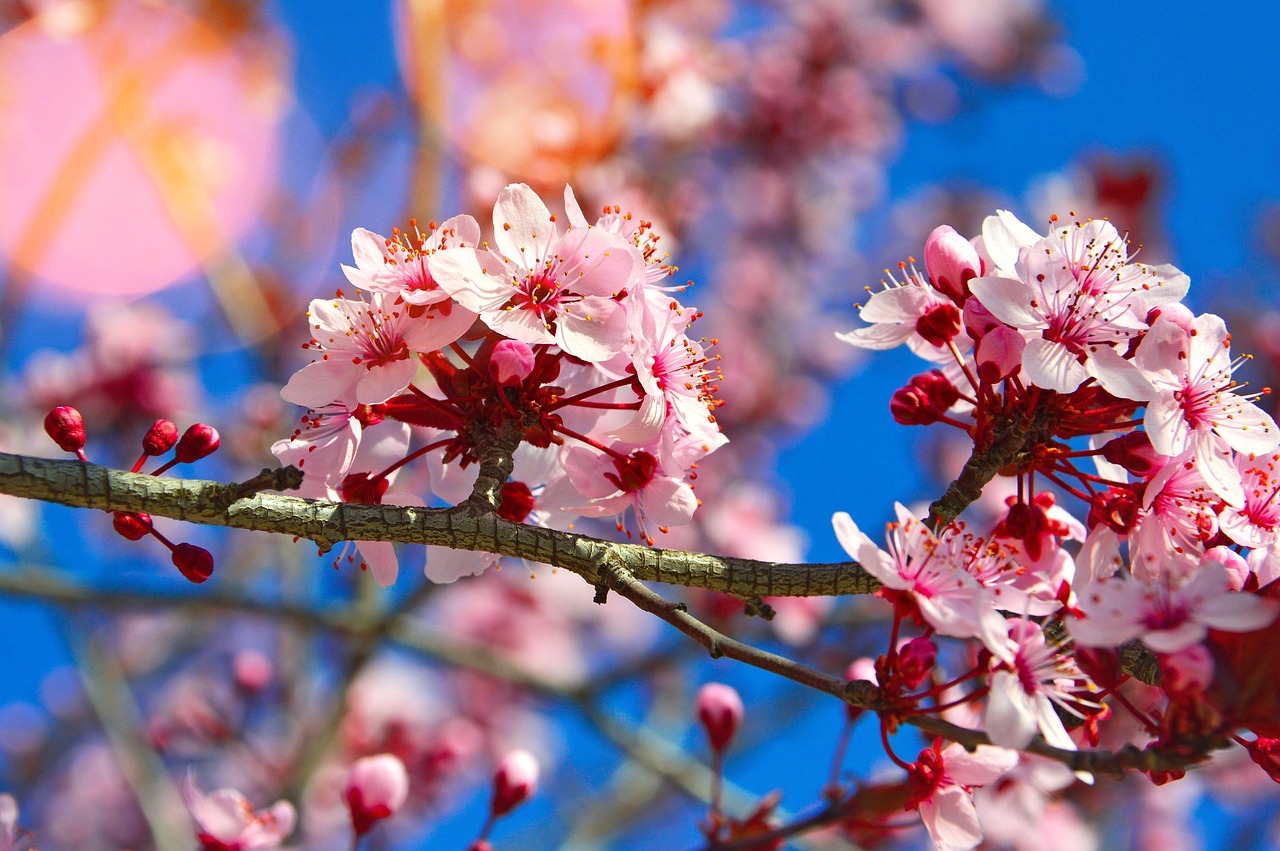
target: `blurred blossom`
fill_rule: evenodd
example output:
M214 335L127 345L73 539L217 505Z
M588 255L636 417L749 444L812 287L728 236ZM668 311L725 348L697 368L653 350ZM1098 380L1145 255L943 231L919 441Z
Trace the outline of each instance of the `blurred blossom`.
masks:
M20 270L68 289L101 294L141 293L165 287L230 249L255 222L271 187L278 151L277 127L288 103L279 43L254 55L175 6L125 0L115 3L46 3L40 16L0 36L0 76L9 81L0 116L0 252Z
M500 0L436 4L402 2L397 5L401 63L407 86L450 143L466 157L498 168L510 175L550 189L565 183L576 171L599 160L614 147L621 131L625 103L636 77L636 47L629 5L623 0Z

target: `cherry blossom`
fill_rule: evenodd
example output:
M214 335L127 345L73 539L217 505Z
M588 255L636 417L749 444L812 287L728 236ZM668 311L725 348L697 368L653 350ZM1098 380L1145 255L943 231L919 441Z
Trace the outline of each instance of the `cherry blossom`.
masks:
M480 229L471 216L459 215L446 221L424 237L414 221L410 223L411 234L394 231L392 238L385 238L364 228L358 228L352 232L352 252L357 267L341 266L351 284L371 292L379 292L398 297L405 302L419 307L436 306L438 310L451 312L456 306L451 305L448 294L435 283L427 266L427 258L434 252L451 248L476 248L480 242ZM456 321L469 323L475 317L464 312Z
M493 212L495 247L473 250L460 248L431 254L427 265L435 281L461 305L479 314L494 331L525 342L556 344L570 354L592 363L606 360L622 350L628 339L628 316L622 301L640 281L644 262L638 250L623 238L599 228L574 227L562 234L545 205L529 187L518 183L502 190Z
M1158 317L1137 349L1134 360L1153 387L1144 420L1145 431L1157 453L1176 457L1191 448L1203 476L1213 490L1231 506L1243 506L1245 498L1240 472L1232 461L1231 450L1258 455L1268 454L1280 446L1280 433L1273 419L1252 402L1251 397L1236 394L1232 374L1242 361L1230 356L1230 337L1223 320L1212 314L1197 316L1190 332L1166 317Z
M908 772L913 795L909 804L917 809L935 847L941 851L964 851L975 847L983 840L983 833L972 795L972 788L989 785L1018 764L1018 752L999 747L979 746L971 753L955 742L942 749L939 740L931 748L923 750Z
M193 776L189 774L183 788L184 799L196 826L197 838L200 842L202 851L250 851L254 849L277 848L294 829L296 814L294 807L286 801L279 801L266 811L256 812L242 794L234 789L224 788L206 795L199 790Z
M1067 733L1056 707L1078 716L1080 712L1073 706L1082 700L1076 695L1089 682L1072 660L1049 642L1038 624L1026 619L1009 620L1006 640L988 646L993 656L985 721L987 732L995 744L1016 749L1025 748L1038 730L1048 744L1073 751L1077 746Z

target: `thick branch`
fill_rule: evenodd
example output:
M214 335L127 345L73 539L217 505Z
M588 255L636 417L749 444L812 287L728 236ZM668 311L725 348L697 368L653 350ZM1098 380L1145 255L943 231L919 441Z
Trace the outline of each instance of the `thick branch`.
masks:
M241 486L129 473L75 461L43 459L0 453L0 493L79 507L140 512L197 523L272 532L310 539L324 550L343 540L394 541L480 551L528 559L575 572L593 584L601 584L596 566L604 559L625 566L629 574L643 580L713 590L745 598L769 596L830 596L873 593L880 584L855 563L796 565L715 556L618 543L507 521L471 502L449 509L325 502L269 493L256 493L240 498Z

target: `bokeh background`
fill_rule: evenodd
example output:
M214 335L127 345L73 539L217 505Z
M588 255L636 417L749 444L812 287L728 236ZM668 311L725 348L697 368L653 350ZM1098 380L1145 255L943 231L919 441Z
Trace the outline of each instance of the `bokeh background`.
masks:
M38 425L50 405L74 404L87 415L92 460L127 467L154 417L216 424L225 448L189 474L231 480L270 464L269 443L290 433L297 415L275 393L303 358L305 302L341 287L352 227L378 232L468 211L482 220L505 182L528 181L554 205L570 181L588 210L615 203L655 222L723 359L723 424L732 444L704 465L700 519L661 544L776 560L841 561L829 516L844 509L870 528L889 517L893 501L928 500L963 460L963 446L891 423L887 398L918 368L904 352L863 359L832 336L855 325L853 305L884 267L921 252L925 235L941 222L973 235L985 214L1005 206L1042 231L1051 213L1110 217L1151 262L1175 262L1193 278L1191 306L1226 315L1259 384L1272 381L1280 358L1280 102L1271 41L1280 13L1263 3L1231 14L1155 3L1042 3L1035 0L695 0L431 0L330 4L293 0L3 0L0 33L0 449L56 456ZM672 747L706 758L687 708L694 688L712 677L735 684L747 700L746 742L728 760L739 809L776 787L793 813L817 799L843 710L728 663L704 663L677 637L613 603L598 612L575 577L528 577L528 568L424 590L413 552L391 599L433 636L481 647L564 686L631 663L650 675L600 688L585 702L451 671L421 647L389 646L361 659L335 634L243 612L248 598L324 612L369 604L368 583L298 545L177 526L161 528L214 550L220 565L211 584L192 590L156 549L113 537L105 517L2 499L0 617L10 638L0 656L0 787L16 794L42 848L145 847L147 832L121 735L149 743L161 778L195 770L205 787L236 784L262 806L291 793L311 826L298 847L343 847L324 773L366 750L403 747L420 766L412 811L370 839L373 848L464 847L483 820L486 772L505 747L534 747L545 762L544 792L494 834L500 848L693 848L703 804L642 765ZM1060 814L1086 848L1268 847L1275 839L1276 793L1226 768L1153 792L1141 779L1107 790L1130 804L1122 820L1085 795ZM743 616L727 599L690 599L715 623L834 670L880 646L861 604L782 601L773 625ZM860 727L845 770L862 778L877 770L874 735ZM236 671L260 657L270 665L270 685L250 695ZM331 732L304 773L297 741ZM99 592L88 605L50 602L68 587ZM181 601L210 592L227 599L215 613ZM124 694L124 719L97 721ZM116 683L115 699L93 691L103 678Z

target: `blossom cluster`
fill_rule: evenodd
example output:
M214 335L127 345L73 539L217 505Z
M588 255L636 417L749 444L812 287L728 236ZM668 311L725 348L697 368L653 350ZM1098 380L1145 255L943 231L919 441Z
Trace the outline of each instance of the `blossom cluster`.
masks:
M1001 210L971 240L943 225L925 243L925 272L906 262L860 310L867 325L839 337L857 347L878 350L905 344L932 366L895 392L889 406L896 421L909 426L942 422L965 432L974 444L973 466L1002 451L990 472L1017 482L984 533L950 516L941 500L924 520L900 504L884 549L841 512L833 520L843 548L884 585L880 594L894 605L894 639L873 674L895 708L881 722L891 726L911 713L965 706L996 747L1025 749L1038 734L1051 746L1073 751L1086 739L1094 746L1113 703L1142 724L1137 743L1172 753L1192 742L1230 735L1252 752L1270 735L1238 685L1251 677L1234 662L1242 635L1270 627L1279 611L1268 586L1280 577L1280 429L1256 401L1270 389L1248 392L1232 375L1247 359L1233 354L1225 321L1213 314L1197 315L1181 303L1190 280L1172 266L1150 266L1132 257L1127 240L1107 221L1052 222L1047 237ZM978 781L939 782L968 755L936 745L906 767L917 792L912 799L939 847L971 847L983 838L968 789ZM1159 663L1163 702L1145 711L1124 700L1120 649L1137 640ZM978 663L950 681L941 671L934 635L976 641ZM986 783L1015 765L1014 751L997 758L988 751ZM899 646L899 628L913 623L921 634ZM1075 499L1088 513L1083 523L1064 508ZM1152 779L1163 782L1181 775L1152 770ZM1245 726L1256 730L1255 741L1234 736Z
M726 442L715 420L716 356L690 330L701 313L680 303L665 280L673 274L650 223L610 206L591 224L567 187L565 227L526 184L505 187L494 206L492 242L483 240L476 220L463 214L422 232L416 226L387 238L359 228L351 237L355 266L342 267L358 294L311 301L309 315L315 359L293 375L280 395L309 409L293 436L272 446L276 457L305 471L305 495L354 502L420 505L432 495L453 503L467 498L484 452L509 439L516 471L502 486L500 513L505 519L567 528L576 518L617 517L617 528L653 544L653 532L689 522L699 503L692 486L699 460ZM485 561L440 550L428 556L427 573L436 582L483 570ZM399 566L390 544L361 543L361 556L380 584L393 583ZM391 489L403 467L416 460L423 482L412 491Z

